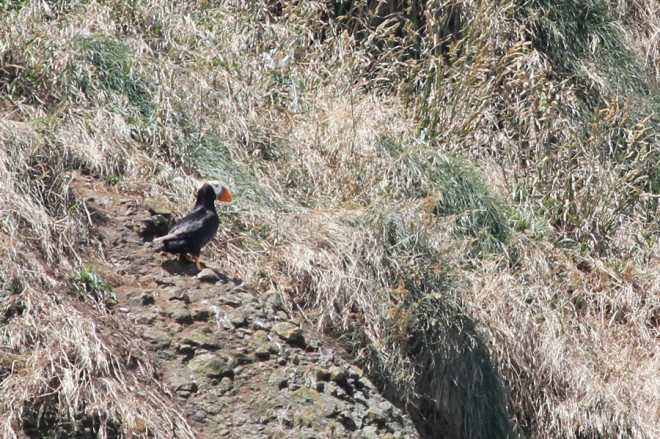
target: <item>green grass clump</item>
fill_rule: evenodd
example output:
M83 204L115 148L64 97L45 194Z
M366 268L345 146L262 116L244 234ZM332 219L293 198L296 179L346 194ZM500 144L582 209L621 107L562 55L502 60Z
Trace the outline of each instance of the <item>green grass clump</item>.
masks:
M78 273L74 275L70 278L70 284L72 292L84 298L89 297L95 302L103 305L107 307L111 307L116 304L116 296L112 288L91 265L84 269L77 269Z
M83 93L92 105L100 105L109 104L118 112L133 122L143 119L148 120L153 117L156 106L148 81L141 74L136 71L135 60L128 46L107 36L90 36L77 37L73 42L78 56L72 62L70 66L76 87Z
M499 252L505 251L511 236L511 230L504 205L490 191L482 182L480 177L473 169L454 159L448 159L439 165L441 171L438 181L439 199L433 211L435 215L443 217L451 217L454 222L455 233L460 237L466 237L474 239L471 253L476 256L486 253Z

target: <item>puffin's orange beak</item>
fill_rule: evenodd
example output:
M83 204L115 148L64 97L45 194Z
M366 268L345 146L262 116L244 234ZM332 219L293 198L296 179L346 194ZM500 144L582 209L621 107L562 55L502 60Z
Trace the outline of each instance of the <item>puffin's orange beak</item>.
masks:
M232 197L229 191L228 190L223 188L223 189L217 198L219 201L226 202L230 202L232 201Z

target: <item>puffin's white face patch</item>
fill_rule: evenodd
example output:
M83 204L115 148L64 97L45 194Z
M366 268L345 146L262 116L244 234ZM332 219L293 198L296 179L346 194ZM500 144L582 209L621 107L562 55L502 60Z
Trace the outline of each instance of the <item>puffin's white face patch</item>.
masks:
M211 181L207 183L214 188L214 190L217 197L223 190L223 187L221 183L217 181Z

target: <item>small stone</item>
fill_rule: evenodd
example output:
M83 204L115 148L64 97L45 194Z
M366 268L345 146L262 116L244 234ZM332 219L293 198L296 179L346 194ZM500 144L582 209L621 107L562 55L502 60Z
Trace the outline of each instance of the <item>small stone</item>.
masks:
M224 305L227 305L233 308L237 308L241 306L242 302L239 298L231 296L222 296L220 297L219 298L219 302Z
M234 388L234 384L232 379L228 377L223 377L219 383L218 382L218 387L220 391L224 392L228 392Z
M316 374L317 380L322 381L330 381L330 373L328 370L322 369L317 369Z
M386 416L393 416L394 408L394 407L390 402L386 401L384 401L377 406L384 412Z
M362 369L357 366L353 365L348 369L349 376L351 379L358 380L365 375Z
M266 347L265 345L259 345L255 350L255 355L257 359L262 361L266 361L270 359L270 352Z
M128 305L137 306L144 306L156 303L153 295L145 292L139 293L129 293L126 300Z
M145 331L143 336L147 343L149 349L155 351L165 349L169 347L171 343L171 336L165 332L154 328L149 328Z
M219 378L226 377L233 378L234 373L230 365L217 356L212 354L203 354L193 358L188 364L188 367L192 372L203 375L210 378Z
M197 410L192 416L193 419L199 422L203 422L207 417L207 413L205 411L201 410Z
M278 336L286 341L290 344L301 347L305 347L305 342L303 334L301 329L297 326L289 322L281 322L274 325L272 329Z
M287 374L277 371L273 372L269 378L268 383L270 385L278 388L279 389L285 389L288 385L288 378Z
M279 311L283 309L283 304L281 296L278 292L274 291L266 292L264 298L266 303L275 311Z
M362 376L357 382L357 387L362 388L364 388L370 390L375 389L375 387L371 380L365 376Z
M210 311L208 309L200 308L196 308L192 310L192 316L193 320L198 321L208 321L211 315Z
M307 346L306 346L308 350L317 351L320 349L320 343L318 339L312 339L307 342Z
M188 359L192 358L195 354L196 348L188 344L177 344L179 345L175 345L175 349L177 353L177 354L185 356Z
M340 395L339 388L333 384L326 384L324 388L324 391L334 397L340 397Z
M260 344L264 344L268 342L269 340L268 335L265 331L261 330L257 330L252 336L252 340L256 343Z
M190 304L190 298L183 288L179 287L174 287L174 288L167 289L163 295L163 298L169 301L180 301L186 304Z
M337 418L342 425L351 431L356 429L357 427L355 421L351 415L351 414L345 411L346 412L339 413L341 414Z
M182 325L188 325L193 323L193 319L191 313L187 309L183 308L177 308L170 309L169 313L172 318L178 323Z
M239 328L246 326L247 326L248 323L246 314L240 311L235 311L237 312L232 312L228 313L227 317L231 323L234 327Z
M276 355L280 353L280 348L277 344L272 342L267 342L269 343L266 343L265 347L271 354Z
M225 407L225 404L221 402L214 402L216 403L211 403L205 406L204 407L204 411L209 414L214 415L216 415L222 412Z
M183 330L182 326L180 324L173 322L169 322L165 327L165 328L171 335L175 335L179 333Z
M375 424L380 426L384 425L387 421L387 417L383 410L377 407L368 407L365 417L366 423L371 424Z
M162 201L158 199L153 198L145 199L145 204L148 210L152 215L156 215L171 216L172 214L172 210L167 204Z
M361 437L363 439L381 439L381 437L378 433L378 427L374 425L362 425L364 426L360 429Z
M184 335L182 339L182 343L188 344L192 346L200 347L205 349L214 350L220 349L222 345L219 339L214 335L203 332L200 330L194 330Z
M198 279L203 282L214 283L220 280L220 276L216 273L216 271L210 268L204 268L204 269L200 271L197 275Z
M264 320L255 319L251 325L253 329L258 330L262 330L268 332L272 329L272 324L262 321Z
M158 277L154 277L154 281L158 284L164 286L174 286L175 284L173 280L172 279L160 276L156 276Z
M331 367L329 372L330 374L330 379L338 384L342 385L346 384L348 376L346 369L340 367L334 366L332 367Z
M184 397L188 397L193 393L197 392L198 388L197 384L193 381L188 378L182 378L179 382L175 384L174 388L176 393L180 396Z
M150 312L146 312L139 315L138 314L137 321L138 323L148 325L152 325L158 317L157 313Z

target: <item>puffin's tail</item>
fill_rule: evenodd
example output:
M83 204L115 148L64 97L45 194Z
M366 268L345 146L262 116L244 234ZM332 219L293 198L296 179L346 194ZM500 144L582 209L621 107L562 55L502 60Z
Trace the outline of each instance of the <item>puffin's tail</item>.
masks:
M167 239L173 237L169 235L163 235L165 236L158 237L149 242L149 246L153 247L153 251L158 252L167 251Z

